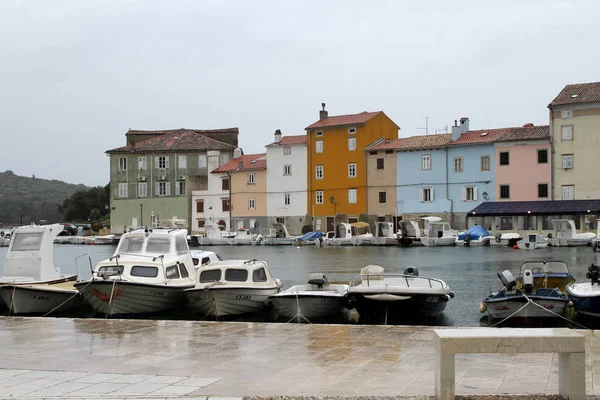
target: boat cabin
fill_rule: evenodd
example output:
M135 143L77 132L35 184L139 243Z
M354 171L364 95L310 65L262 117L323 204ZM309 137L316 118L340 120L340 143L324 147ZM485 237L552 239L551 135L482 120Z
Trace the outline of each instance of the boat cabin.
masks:
M279 223L274 223L272 224L276 231L276 238L286 238L290 237L289 232L285 224Z
M533 274L534 288L557 288L562 291L566 291L566 285L575 282L574 278L570 273L567 264L562 261L530 261L522 264L519 275L517 279L517 288L521 288L524 273L529 270Z
M380 222L375 222L375 227L376 237L381 238L396 238L396 235L394 231L394 227L392 222L386 222L378 221Z
M219 254L211 251L198 250L194 250L190 252L194 266L197 268L203 267L213 262L217 262L223 260Z
M352 236L369 235L370 235L370 226L368 223L364 222L355 222L350 224L352 233Z
M199 271L196 284L196 289L223 285L239 287L258 287L271 288L275 286L281 286L281 282L272 276L267 266L266 262L253 259L254 260L229 260L213 263Z
M435 221L437 222L432 222L428 223L427 236L435 238L449 237L453 236L457 236L455 231L452 230L448 222L441 222Z

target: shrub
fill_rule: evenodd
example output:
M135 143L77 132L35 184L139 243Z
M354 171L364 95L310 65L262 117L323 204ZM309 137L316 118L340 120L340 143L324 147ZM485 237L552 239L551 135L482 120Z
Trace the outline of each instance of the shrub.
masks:
M312 231L313 229L312 225L307 224L302 227L301 232L303 235L307 233Z

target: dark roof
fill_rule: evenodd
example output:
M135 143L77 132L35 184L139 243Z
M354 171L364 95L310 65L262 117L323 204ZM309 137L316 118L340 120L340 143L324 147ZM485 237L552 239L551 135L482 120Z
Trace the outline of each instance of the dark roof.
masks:
M234 150L237 146L220 141L195 131L177 130L166 132L154 137L129 145L105 151L109 154L114 153L121 153L180 152L202 151L215 150Z
M600 102L600 82L590 82L592 83L570 84L566 85L557 96L549 105L549 107L562 105L579 104Z
M568 200L538 201L482 202L480 205L468 212L468 216L501 216L536 215L558 215L581 214L587 214L596 215L600 214L600 199L592 200Z
M456 140L449 143L448 145L464 145L490 143L512 141L522 141L531 140L550 139L549 125L538 126L528 125L521 127L513 127L477 130L471 130L464 133Z
M259 170L266 169L267 165L265 157L267 153L261 153L255 154L244 155L240 157L234 159L211 172L216 173L235 172L244 171ZM239 166L241 161L241 167Z
M164 130L135 130L129 129L125 136L155 135L158 136L175 132L187 132L189 131L201 134L216 140L236 146L238 146L238 140L239 130L236 126L231 128L213 129L189 129L185 128Z
M451 134L436 134L432 135L415 136L388 140L386 140L368 149L373 151L382 150L396 150L401 151L436 148L445 146L451 139Z
M292 136L283 136L280 142L274 142L270 144L269 144L265 147L273 147L279 145L286 146L284 145L302 144L306 144L307 139L307 135L294 135Z

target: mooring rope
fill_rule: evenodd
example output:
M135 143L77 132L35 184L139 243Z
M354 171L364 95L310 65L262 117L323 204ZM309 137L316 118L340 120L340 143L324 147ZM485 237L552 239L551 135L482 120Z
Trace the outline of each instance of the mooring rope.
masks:
M77 292L71 296L66 300L62 303L45 314L42 316L45 317L49 315L61 307L72 299L76 296L81 294L81 291L79 290L77 290ZM85 290L93 281L91 279L81 290Z

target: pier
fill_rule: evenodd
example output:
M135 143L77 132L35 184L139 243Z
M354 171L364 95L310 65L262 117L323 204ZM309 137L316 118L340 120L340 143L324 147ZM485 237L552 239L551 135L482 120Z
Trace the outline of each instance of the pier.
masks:
M0 321L0 340L3 346L0 362L0 398L155 399L261 396L434 396L434 352L431 327L409 326L318 325L228 322L35 318L2 317ZM555 395L558 391L558 354L461 354L456 357L456 395L524 394L531 395ZM579 330L586 338L586 388L588 396L600 394L600 337L598 331Z

